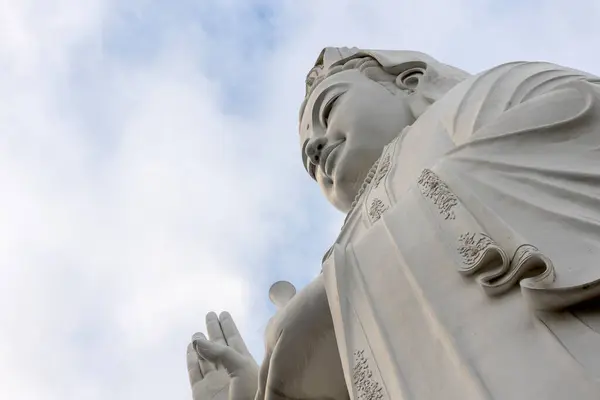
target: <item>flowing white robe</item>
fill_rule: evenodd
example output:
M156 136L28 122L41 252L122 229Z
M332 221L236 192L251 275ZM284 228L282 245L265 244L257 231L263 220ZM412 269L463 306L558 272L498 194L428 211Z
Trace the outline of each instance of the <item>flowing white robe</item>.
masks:
M600 399L600 307L571 308L600 295L600 96L599 78L551 64L518 62L499 66L461 82L431 107L384 150L339 237L324 261L323 273L347 384L354 399L432 400L443 399L579 399Z

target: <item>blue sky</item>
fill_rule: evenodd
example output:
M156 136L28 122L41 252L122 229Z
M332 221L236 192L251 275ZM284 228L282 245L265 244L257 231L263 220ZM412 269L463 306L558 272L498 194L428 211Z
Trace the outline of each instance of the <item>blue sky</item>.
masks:
M192 333L202 329L205 312L230 310L256 357L262 356L262 331L273 310L266 297L270 284L283 278L301 287L319 272L322 255L334 239L344 217L327 204L301 166L296 123L306 74L322 47L330 45L420 50L473 73L505 61L543 59L600 74L600 57L595 50L600 37L600 7L595 0L558 1L394 0L269 1L245 0L194 1L34 0L16 0L0 3L0 336L0 399L139 399L189 398L184 349Z

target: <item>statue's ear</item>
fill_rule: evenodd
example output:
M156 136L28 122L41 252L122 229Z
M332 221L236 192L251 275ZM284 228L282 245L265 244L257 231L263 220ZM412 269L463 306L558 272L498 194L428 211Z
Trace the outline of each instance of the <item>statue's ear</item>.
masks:
M388 72L396 76L395 82L398 87L404 90L412 91L416 90L427 71L427 63L420 61L410 61L397 65L392 68L390 68Z
M415 118L419 118L429 107L432 104L443 97L449 90L461 81L467 78L470 75L461 70L438 63L431 64L423 61L409 61L390 68L388 72L396 75L395 85L411 94L409 104Z
M269 297L272 303L279 309L283 308L294 296L296 293L296 289L293 284L287 281L278 281L271 286L269 290Z
M428 68L428 64L422 61L410 61L399 64L385 70L396 76L395 85L406 93L410 94L409 99L409 106L414 117L418 118L427 110L431 103L424 95L424 90L428 88L428 83L431 74L436 72Z

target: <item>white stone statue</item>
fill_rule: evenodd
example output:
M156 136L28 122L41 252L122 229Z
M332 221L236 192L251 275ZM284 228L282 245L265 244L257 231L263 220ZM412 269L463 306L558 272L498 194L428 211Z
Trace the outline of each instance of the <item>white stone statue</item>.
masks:
M276 290L279 309L266 330L266 357L258 372L248 355L229 343L245 368L227 367L224 348L208 326L210 341L196 340L198 353L230 371L229 398L234 399L391 399L395 400L480 399L600 399L600 299L600 187L600 79L587 73L544 62L506 63L473 76L417 52L326 48L307 77L307 94L300 111L300 138L304 165L332 204L348 215L338 238L323 260L323 273L294 296L290 290ZM218 399L205 389L194 392L194 400ZM254 385L236 383L236 378L259 375Z

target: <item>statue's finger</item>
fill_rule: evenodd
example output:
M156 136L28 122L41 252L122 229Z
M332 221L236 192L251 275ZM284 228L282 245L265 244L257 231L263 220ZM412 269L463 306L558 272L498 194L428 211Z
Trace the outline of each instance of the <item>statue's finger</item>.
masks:
M197 339L195 345L199 355L207 360L212 362L218 366L224 367L230 374L234 374L238 372L240 368L242 368L248 364L245 358L237 352L228 346L215 343L207 340Z
M227 346L227 342L221 328L217 314L213 312L209 312L206 317L206 323L209 340L218 344Z
M193 387L197 383L203 379L203 375L201 371L198 357L196 352L191 343L187 346L187 366L190 384Z
M251 356L251 355L231 315L227 312L222 312L219 317L221 328L228 345L241 354L245 356Z
M203 376L206 376L210 372L216 370L215 365L210 361L202 357L198 357L199 366ZM207 340L203 333L197 332L192 337L192 346L194 347L194 351L197 355L198 350L195 344L195 339Z
M211 362L203 358L200 358L199 361L201 371L204 376L205 376L211 372L216 371L216 366Z

